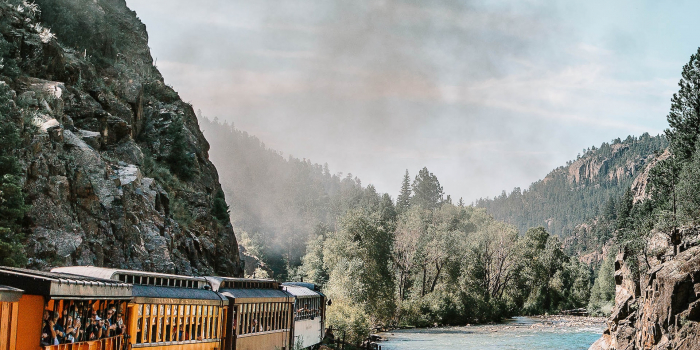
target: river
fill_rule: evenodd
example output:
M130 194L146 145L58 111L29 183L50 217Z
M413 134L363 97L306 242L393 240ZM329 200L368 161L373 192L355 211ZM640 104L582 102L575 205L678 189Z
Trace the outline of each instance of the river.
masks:
M600 337L605 328L604 319L598 318L572 317L555 317L546 318L534 317L517 317L503 324L455 327L448 327L421 329L405 329L379 334L387 340L379 343L383 350L489 350L493 349L506 350L585 350Z

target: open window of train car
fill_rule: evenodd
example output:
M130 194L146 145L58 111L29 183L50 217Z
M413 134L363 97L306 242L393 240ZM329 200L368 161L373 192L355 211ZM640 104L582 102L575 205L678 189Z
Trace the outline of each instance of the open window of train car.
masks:
M19 305L19 301L23 291L19 289L0 285L0 350L15 350L16 346L17 331L18 321L17 323Z
M279 283L272 280L250 279L218 277L206 277L213 289L218 291L229 299L232 312L227 320L227 327L224 346L224 350L267 350L292 349L293 317L292 313L293 299L290 295L281 290Z
M227 311L228 299L219 293L213 292L204 278L137 271L91 267L71 267L54 270L79 272L83 274L102 277L133 284L133 299L129 307L130 320L128 334L130 335L129 342L133 348L192 350L212 350L221 348L225 316Z
M310 283L291 282L293 283L283 283L283 289L288 293L294 296L295 300L294 309L294 343L302 348L309 348L322 342L324 336L325 324L325 296L317 290L316 286Z
M0 283L25 290L18 303L18 326L16 336L16 350L33 350L41 348L45 350L119 350L126 349L124 325L128 320L123 312L132 295L131 285L115 281L66 274L5 267L0 267Z

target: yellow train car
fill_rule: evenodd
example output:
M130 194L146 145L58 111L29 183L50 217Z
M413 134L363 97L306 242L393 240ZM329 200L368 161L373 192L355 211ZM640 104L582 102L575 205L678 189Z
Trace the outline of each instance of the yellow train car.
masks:
M14 345L8 342L8 348L19 350L125 350L124 335L113 329L109 329L99 324L98 319L105 323L106 315L123 311L132 296L131 286L121 282L56 273L38 271L16 268L0 267L0 285L23 289L23 293L16 302L16 314L13 307L13 313L16 317L17 326ZM3 324L7 321L3 312Z
M290 294L283 291L279 283L273 280L233 278L223 277L206 277L214 291L217 291L228 298L230 311L226 322L227 328L224 334L224 350L293 350L293 311L294 299Z
M15 350L16 348L17 328L18 324L17 320L18 316L18 308L19 301L22 295L23 291L19 289L0 285L0 350Z
M211 290L210 286L205 278L128 270L86 266L55 268L51 271L108 279L132 285L132 300L128 306L128 321L126 325L126 332L129 336L129 344L132 349L142 348L149 350L221 350L223 343L224 326L229 302L226 297Z

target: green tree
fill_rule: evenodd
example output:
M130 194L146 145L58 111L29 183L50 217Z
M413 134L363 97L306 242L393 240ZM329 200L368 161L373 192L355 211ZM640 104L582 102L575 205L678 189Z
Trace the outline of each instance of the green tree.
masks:
M167 132L168 137L172 141L170 150L167 161L170 166L171 171L178 176L181 180L188 181L194 176L195 160L188 150L190 148L186 138L184 124L182 119L180 116L176 116L168 127Z
M690 61L683 68L682 77L678 84L680 88L678 92L673 95L671 108L667 118L670 127L665 132L670 144L673 154L683 161L689 160L696 148L696 144L700 133L700 47L697 52L691 56Z
M25 204L24 194L20 185L21 169L14 153L21 145L20 131L17 122L21 116L12 99L12 91L4 82L0 82L0 265L15 266L24 266L27 261L22 242L23 238L20 222L28 208Z
M593 287L592 286L588 307L589 312L596 315L609 315L614 307L615 288L614 273L614 267L615 255L611 252L606 256L597 272Z
M414 195L411 199L411 204L426 209L435 209L442 203L444 194L443 189L436 176L425 167L420 170L418 174L415 178L412 187Z
M408 170L406 170L402 183L400 193L397 198L397 202L396 206L397 212L401 213L406 211L409 207L411 202L411 191L412 193L409 174Z
M694 225L700 224L700 150L696 150L692 158L691 162L687 164L681 172L678 185L678 197L679 207L678 209L680 218L683 223L688 223Z
M225 200L225 196L222 190L218 190L214 198L212 209L212 214L223 226L230 225L230 211L228 206Z
M677 247L681 240L680 234L678 228L677 212L678 206L678 183L682 165L679 158L672 154L667 158L658 162L650 171L649 181L651 197L654 213L657 220L657 227L668 235L674 247L674 254L677 253Z

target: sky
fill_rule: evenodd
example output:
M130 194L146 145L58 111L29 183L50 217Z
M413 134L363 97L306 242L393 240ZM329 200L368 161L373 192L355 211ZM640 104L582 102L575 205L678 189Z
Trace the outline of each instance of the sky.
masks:
M660 134L667 126L666 117L682 68L700 45L700 23L694 16L700 9L699 2L526 0L513 1L285 0L126 0L147 27L152 54L166 82L205 116L227 121L261 139L269 147L319 164L328 163L332 172L350 173L396 198L405 170L413 177L424 166L434 173L455 201L462 196L467 203L519 187L525 188L588 147L631 135Z

